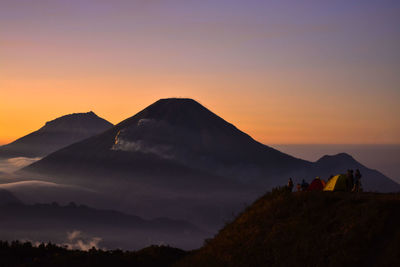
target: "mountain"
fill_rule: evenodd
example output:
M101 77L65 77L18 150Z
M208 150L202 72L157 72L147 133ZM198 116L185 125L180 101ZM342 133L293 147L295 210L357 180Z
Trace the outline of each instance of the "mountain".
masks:
M124 174L131 176L163 176L156 178L157 182L172 174L175 178L180 175L199 176L206 182L208 176L212 177L209 182L223 181L223 186L238 182L243 184L262 185L267 189L286 182L289 175L302 176L309 179L315 175L324 177L345 171L349 168L358 167L370 172L350 156L343 154L323 158L314 163L292 157L256 141L197 102L191 99L181 99L174 98L159 100L134 116L125 120L114 127L103 133L63 149L29 166L26 171L59 175L68 173L88 175L111 170L114 177ZM387 183L383 182L383 187L397 186L391 180ZM389 179L380 174L379 180ZM191 179L188 183L196 183ZM375 190L382 190L377 186Z
M17 198L10 192L1 188L0 189L0 205L3 204L16 203L20 203L20 200Z
M199 217L215 228L235 210L239 209L243 204L254 198L254 192L261 189L254 184L263 184L263 190L275 183L272 179L268 179L288 169L297 169L312 164L292 157L259 143L192 99L162 99L103 133L66 147L23 169L29 176L40 175L40 179L65 184L75 184L111 194L121 199L123 211L130 211L142 216L150 217L157 216L177 216L176 218L198 221Z
M102 132L112 127L113 125L107 121L99 117L94 112L89 112L87 113L76 113L63 116L48 122L40 129L25 136L9 144L0 147L0 158L27 157L43 157L61 148L94 135Z
M144 219L137 216L126 214L112 210L104 210L96 209L83 205L77 205L72 202L64 206L54 202L50 204L39 204L29 205L18 203L0 204L0 235L3 240L16 240L27 239L37 242L46 242L50 239L53 243L64 244L71 244L72 248L84 249L83 245L79 247L80 243L92 243L97 246L112 249L120 248L125 249L136 249L155 244L167 244L188 249L200 246L198 242L208 234L188 222L166 218Z
M290 156L256 141L194 100L173 98L159 100L134 116L123 121L105 132L63 148L32 164L21 171L33 178L64 184L71 184L90 188L116 198L121 210L134 213L144 217L165 216L194 221L204 227L211 225L215 231L234 212L240 210L243 205L273 187L285 184L290 176L296 183L304 179L310 181L314 176L327 177L331 174L343 173L349 168L359 167L363 175L362 182L365 189L380 191L400 191L400 186L381 174L362 166L351 157L343 154L323 158L316 162L310 162Z
M352 169L354 170L359 169L363 175L361 179L362 184L365 191L379 192L399 192L400 188L399 184L384 175L376 170L370 169L358 162L350 155L346 153L340 153L336 155L326 155L321 158L316 162L312 173L316 176L321 176L322 172L326 176L324 177L328 177L328 173L333 174L341 173L345 173L347 169Z
M162 99L130 118L120 123L111 129L99 135L61 150L54 154L30 166L25 170L36 171L47 171L53 168L62 171L72 168L76 171L76 164L83 165L82 161L85 161L85 169L89 164L94 168L106 165L118 165L118 170L127 169L131 172L140 169L144 171L155 171L149 166L166 164L172 168L186 168L185 173L194 170L204 172L210 175L224 177L246 183L258 182L260 177L280 174L288 169L298 169L311 166L309 162L295 158L264 145L256 141L207 109L192 99ZM142 164L134 164L137 160ZM168 174L166 169L162 175ZM85 171L80 167L78 171Z
M229 267L250 266L314 266L400 266L400 260L399 254L400 248L400 194L376 194L372 193L350 194L335 192L307 192L291 193L280 190L275 190L260 198L247 208L232 222L226 225L214 238L207 240L202 248L193 252L174 266L211 266L225 266Z

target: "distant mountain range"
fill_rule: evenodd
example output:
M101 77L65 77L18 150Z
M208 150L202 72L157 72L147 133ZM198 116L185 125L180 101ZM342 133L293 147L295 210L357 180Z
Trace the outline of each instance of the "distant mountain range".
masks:
M23 137L7 145L0 146L0 158L27 157L42 157L64 147L102 132L112 127L113 125L107 121L99 117L94 112L90 112L86 113L77 113L66 115L46 123L42 128Z
M126 249L138 249L153 244L168 244L182 247L191 248L199 246L199 241L207 236L207 233L203 232L189 222L164 218L157 218L150 220L146 220L139 217L111 210L101 210L81 205L77 205L72 202L65 206L61 206L56 203L48 204L25 205L14 201L6 204L0 204L0 235L2 239L13 240L29 239L35 242L46 242L50 240L54 243L63 244L70 243L74 248L86 243L111 249L119 248Z
M173 99L159 100L134 116L125 120L105 132L62 149L27 167L24 171L60 177L80 177L78 183L92 183L92 179L112 177L113 184L119 178L157 186L188 190L193 187L196 191L245 186L261 188L266 190L278 185L285 184L290 176L298 180L302 178L309 180L316 176L324 177L343 172L350 168L359 168L363 174L363 185L366 190L383 191L398 191L400 186L382 174L364 167L350 156L344 153L333 156L326 156L315 162L311 162L295 158L258 142L232 125L216 115L192 99Z

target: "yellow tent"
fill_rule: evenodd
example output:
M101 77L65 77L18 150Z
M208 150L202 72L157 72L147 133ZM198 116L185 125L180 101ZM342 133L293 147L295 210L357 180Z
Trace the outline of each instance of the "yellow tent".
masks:
M323 190L326 191L346 191L347 189L347 179L346 175L342 174L340 174L331 178L326 184L326 185Z

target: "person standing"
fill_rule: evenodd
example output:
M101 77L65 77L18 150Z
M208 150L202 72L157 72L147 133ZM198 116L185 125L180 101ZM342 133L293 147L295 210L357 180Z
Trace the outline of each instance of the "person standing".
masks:
M290 192L292 192L294 184L293 183L292 178L289 178L288 185L287 185Z
M353 170L349 169L347 172L347 191L351 192L354 186L354 181Z
M303 191L307 191L308 186L309 186L307 182L303 179L302 182L301 186L302 190Z
M360 192L361 184L361 176L362 176L359 170L360 169L356 169L355 176L354 175L355 180L354 178L354 183L353 192Z

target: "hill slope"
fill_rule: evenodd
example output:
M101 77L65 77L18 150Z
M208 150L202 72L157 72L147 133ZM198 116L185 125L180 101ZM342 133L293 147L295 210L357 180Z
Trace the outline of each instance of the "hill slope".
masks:
M3 190L5 189L0 188L0 205L4 204L13 203L20 203L20 200L16 197L10 192L7 190Z
M224 227L214 238L210 240L200 249L180 262L177 266L301 266L399 266L400 262L400 217L400 194L375 194L371 193L355 194L320 192L311 193L307 192L293 193L281 192L277 190L262 197L249 207L232 222Z
M43 157L61 148L99 133L103 132L113 126L111 123L99 117L94 112L90 112L86 113L76 113L63 116L48 122L40 129L25 136L9 144L0 147L0 158L25 157Z

